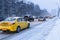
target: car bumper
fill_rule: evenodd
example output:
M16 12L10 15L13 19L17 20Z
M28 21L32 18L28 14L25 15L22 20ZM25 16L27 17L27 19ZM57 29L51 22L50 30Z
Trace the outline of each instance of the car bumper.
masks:
M2 26L0 26L0 31L15 31L12 27Z

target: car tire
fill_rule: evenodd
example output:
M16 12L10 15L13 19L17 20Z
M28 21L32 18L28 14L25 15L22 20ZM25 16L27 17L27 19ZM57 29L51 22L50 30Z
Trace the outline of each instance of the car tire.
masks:
M18 34L21 30L19 26L18 26L16 31Z
M5 33L7 31L1 31Z
M30 26L30 23L29 22L27 28L31 27Z

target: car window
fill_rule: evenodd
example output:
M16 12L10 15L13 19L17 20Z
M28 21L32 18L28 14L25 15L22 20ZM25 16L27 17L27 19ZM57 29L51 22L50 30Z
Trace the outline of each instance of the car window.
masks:
M16 19L14 18L9 18L11 17L7 18L3 21L14 21Z
M18 18L17 20L18 22L22 21L22 18Z
M22 17L22 21L26 21L23 19Z

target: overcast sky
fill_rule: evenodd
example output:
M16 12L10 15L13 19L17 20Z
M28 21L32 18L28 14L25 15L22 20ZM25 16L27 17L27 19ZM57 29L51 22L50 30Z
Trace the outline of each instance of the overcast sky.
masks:
M57 9L59 1L60 0L26 0L32 2L35 4L38 4L39 5L41 9L47 9L50 13L52 9Z

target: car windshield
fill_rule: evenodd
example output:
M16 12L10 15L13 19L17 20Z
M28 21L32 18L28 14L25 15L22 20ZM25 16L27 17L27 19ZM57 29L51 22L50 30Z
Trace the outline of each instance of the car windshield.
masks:
M9 17L10 18L7 18L3 21L13 21L17 18L13 18Z
M43 17L38 17L41 18L45 18Z

